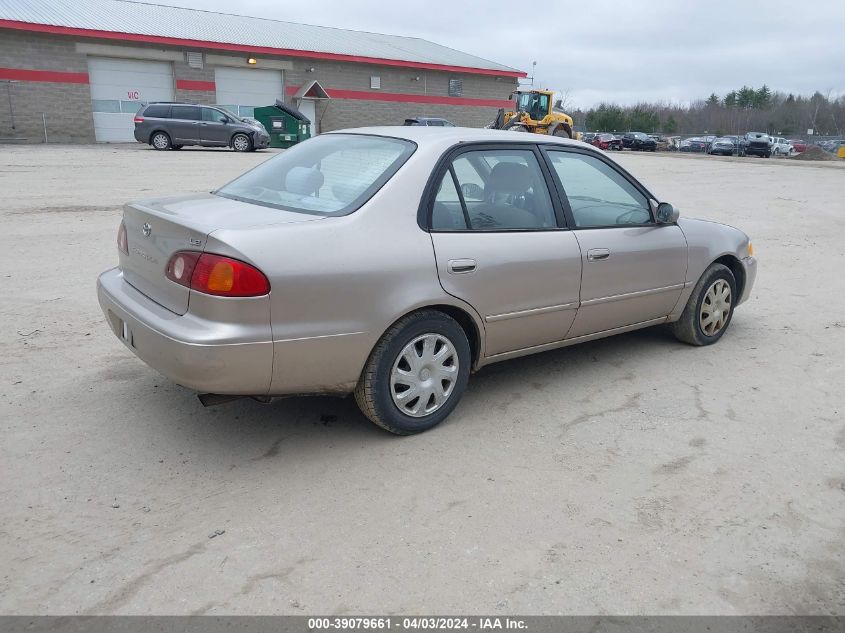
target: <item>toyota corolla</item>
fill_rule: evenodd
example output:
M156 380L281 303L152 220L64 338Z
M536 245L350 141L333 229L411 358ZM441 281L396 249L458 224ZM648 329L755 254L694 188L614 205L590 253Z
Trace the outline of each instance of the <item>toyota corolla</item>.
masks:
M602 152L570 139L460 128L382 127L323 134L287 150L211 193L150 199L126 204L117 237L119 265L98 277L98 298L114 334L139 358L174 381L198 392L206 403L244 395L264 401L287 394L353 394L365 416L390 432L408 434L429 429L445 419L457 406L471 373L490 363L659 324L669 324L678 339L692 345L712 345L726 333L736 307L749 297L757 270L751 243L743 232L722 224L685 218Z

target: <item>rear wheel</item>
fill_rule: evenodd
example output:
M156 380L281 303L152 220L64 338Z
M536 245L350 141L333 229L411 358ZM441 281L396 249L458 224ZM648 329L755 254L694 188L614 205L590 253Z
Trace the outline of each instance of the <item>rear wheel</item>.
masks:
M246 152L251 151L253 147L251 139L245 134L238 133L234 136L232 140L232 146L235 151L242 152Z
M720 264L712 264L702 276L691 294L679 320L672 324L673 333L679 340L695 346L709 345L718 341L724 334L730 323L737 294L735 278L730 269Z
M154 133L150 140L150 143L153 148L161 151L170 149L172 147L171 140L168 134L164 132L160 131Z
M457 405L466 387L471 361L470 347L465 332L454 319L438 311L426 310L403 317L386 332L370 355L355 391L355 397L360 409L371 421L394 434L407 435L428 430L443 421Z

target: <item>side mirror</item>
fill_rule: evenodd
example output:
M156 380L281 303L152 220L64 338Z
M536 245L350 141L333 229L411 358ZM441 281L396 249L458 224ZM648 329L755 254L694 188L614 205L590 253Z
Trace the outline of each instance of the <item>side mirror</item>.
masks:
M657 222L661 224L669 224L677 222L679 215L679 211L675 209L670 203L662 202L657 205L656 216Z

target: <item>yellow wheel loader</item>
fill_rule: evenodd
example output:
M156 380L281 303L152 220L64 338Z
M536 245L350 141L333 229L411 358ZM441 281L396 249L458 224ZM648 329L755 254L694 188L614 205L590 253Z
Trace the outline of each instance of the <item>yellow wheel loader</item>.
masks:
M573 130L573 119L562 110L559 99L553 106L552 99L555 92L547 90L514 91L510 96L514 101L514 111L500 109L495 120L488 127L495 129L501 129L559 136L571 138L577 137Z

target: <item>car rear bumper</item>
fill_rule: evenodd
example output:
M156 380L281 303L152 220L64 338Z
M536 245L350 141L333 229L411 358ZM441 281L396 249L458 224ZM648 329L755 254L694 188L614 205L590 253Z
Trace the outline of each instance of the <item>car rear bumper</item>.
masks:
M743 291L736 305L738 305L744 302L749 298L755 282L757 273L757 260L752 256L741 259L741 263L743 267L745 280L744 283Z
M152 368L179 384L200 392L239 395L266 395L270 388L273 360L273 344L268 322L266 328L266 340L261 328L256 328L246 337L242 324L211 322L189 314L180 316L164 308L141 293L124 280L122 271L117 267L101 274L97 283L98 300L111 329L126 347Z

